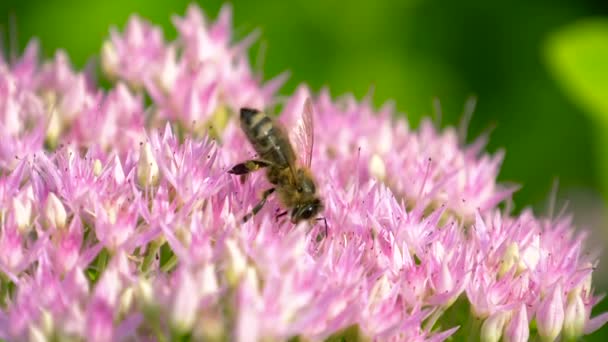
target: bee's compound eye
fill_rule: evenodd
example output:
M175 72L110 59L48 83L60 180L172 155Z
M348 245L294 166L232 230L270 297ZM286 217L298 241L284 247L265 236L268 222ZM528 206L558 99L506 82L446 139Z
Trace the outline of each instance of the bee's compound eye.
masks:
M313 206L311 205L309 205L302 211L301 216L304 219L309 219L313 216L314 212Z

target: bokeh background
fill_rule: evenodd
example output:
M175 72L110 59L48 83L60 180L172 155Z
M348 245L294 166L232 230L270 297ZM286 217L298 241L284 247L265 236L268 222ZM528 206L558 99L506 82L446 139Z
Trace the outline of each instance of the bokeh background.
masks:
M577 224L592 231L591 248L608 248L608 222L605 217L608 197L608 29L608 0L576 0L556 2L550 0L490 2L481 0L442 1L403 0L399 1L342 2L318 0L272 1L233 1L236 39L242 38L255 29L261 29L261 37L251 50L251 62L266 80L288 69L291 73L290 81L282 88L282 94L289 95L300 82L307 82L315 91L327 85L335 96L352 91L359 99L374 88L374 101L378 105L392 99L414 127L422 116L438 116L432 101L437 98L441 105L441 125L456 125L461 118L465 102L472 94L479 100L468 131L470 140L493 127L488 150L493 151L504 148L507 152L499 180L520 183L523 187L514 197L517 210L530 206L539 214L546 214L551 191L555 180L559 181L557 196L558 209L567 202ZM67 51L75 67L80 68L98 54L110 26L123 28L130 14L135 12L163 28L167 39L176 36L170 21L170 14L184 14L189 1L145 0L139 1L1 0L0 5L0 24L4 46L21 51L32 36L39 39L46 57L51 57L60 48ZM595 275L595 285L601 293L608 291L608 258L605 250ZM216 17L222 1L200 1L201 6L210 17ZM608 334L607 327L585 340L603 340ZM598 310L608 311L608 304L605 300Z

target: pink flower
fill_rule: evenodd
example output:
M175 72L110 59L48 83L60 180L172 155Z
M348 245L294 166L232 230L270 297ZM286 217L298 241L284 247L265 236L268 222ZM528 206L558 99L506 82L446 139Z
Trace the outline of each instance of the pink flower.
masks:
M160 60L164 52L164 42L162 31L158 28L153 26L136 15L132 15L129 20L124 35L121 35L116 29L112 29L110 33L111 37L104 45L102 49L102 66L107 75L111 77L120 77L127 81L131 86L140 87L149 67Z
M577 235L569 217L541 218L526 210L516 216L498 207L516 188L496 182L503 153L484 154L485 137L465 146L453 127L438 131L427 119L415 130L388 104L375 111L369 97L360 102L348 95L334 100L326 89L316 96L303 85L286 102L278 120L292 135L308 98L313 101L314 141L311 170L325 207L319 220L295 225L276 216L284 209L273 195L247 223L241 220L260 200L260 193L272 186L261 171L241 178L226 173L236 163L256 157L239 124L238 112L242 106L263 109L280 102L275 93L285 76L266 83L252 71L245 54L256 34L232 45L231 8L224 6L215 22L209 22L197 6L189 6L185 17L172 17L179 35L175 41L166 42L160 29L134 15L123 33L113 29L101 52L103 69L116 83L108 92L97 87L87 73L74 70L63 51L39 65L37 43L30 43L23 57L12 64L0 63L0 135L6 143L0 149L0 280L1 284L0 337L9 340L39 339L126 340L284 340L295 338L314 341L356 338L390 341L439 341L480 336L486 341L575 338L600 328L608 319L607 313L591 318L591 309L599 300L590 287L595 260L584 252L584 235ZM289 136L300 159L305 153L295 136Z

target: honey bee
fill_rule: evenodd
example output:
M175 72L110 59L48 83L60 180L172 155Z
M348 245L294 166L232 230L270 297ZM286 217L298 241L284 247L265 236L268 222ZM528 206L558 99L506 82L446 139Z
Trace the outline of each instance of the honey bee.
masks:
M295 152L286 131L280 124L264 113L255 109L247 108L240 108L240 124L249 141L258 155L258 159L247 160L232 167L228 172L237 175L243 175L266 168L266 177L273 186L263 192L261 200L254 207L251 212L243 217L243 222L245 222L260 211L265 204L268 197L276 191L280 202L286 210L276 216L278 218L290 212L291 222L295 224L304 220L311 220L323 210L323 204L316 190L316 185L310 170L314 140L313 133L313 112L311 100L307 99L302 113L294 132L294 137L304 155L305 164L301 163ZM327 231L327 224L323 217L316 220L324 220Z

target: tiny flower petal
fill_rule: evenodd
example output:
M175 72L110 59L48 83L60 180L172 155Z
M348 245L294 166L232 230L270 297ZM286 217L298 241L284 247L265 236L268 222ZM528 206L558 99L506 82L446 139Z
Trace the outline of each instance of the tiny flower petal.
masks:
M232 284L236 283L240 278L242 274L246 271L247 267L247 261L246 257L243 253L240 248L235 241L231 240L227 240L225 243L226 247L228 253L229 263L227 267L227 278L229 283Z
M137 179L140 186L145 187L154 186L158 185L160 174L158 165L154 157L151 147L149 143L145 143L140 150L140 154L137 169Z
M384 162L380 156L376 154L374 154L371 159L369 167L371 174L375 177L380 180L384 179L386 175L386 168Z
M504 327L509 315L508 312L497 312L486 319L482 325L480 335L480 340L483 342L497 342L501 339L503 332Z
M51 226L60 229L65 227L67 216L66 210L61 201L55 194L51 192L47 197L45 207L45 218L47 223Z
M23 203L23 201L17 197L15 197L12 202L13 212L17 226L21 232L28 232L30 227L32 218L32 207L30 203Z
M529 337L529 323L527 315L527 311L525 305L521 305L521 307L515 312L506 328L505 332L504 337L505 342L524 342L528 341Z
M567 302L565 311L564 315L563 332L564 337L568 340L575 340L582 336L586 324L587 316L584 303L582 298L578 295L570 295Z
M178 285L175 294L175 301L174 301L171 313L171 323L174 328L181 333L189 332L194 324L196 317L196 312L198 308L198 290L195 281L190 272L185 270L180 275Z
M519 257L519 249L517 243L511 243L507 248L504 254L500 267L498 271L498 275L501 276L510 271L512 267L518 263Z
M112 42L108 40L103 43L101 55L101 65L104 72L111 78L116 78L118 74L119 68L120 59L115 46Z
M542 299L536 315L537 324L539 336L541 337L543 341L554 341L561 332L564 320L564 307L562 289L561 283L554 286L552 291Z

